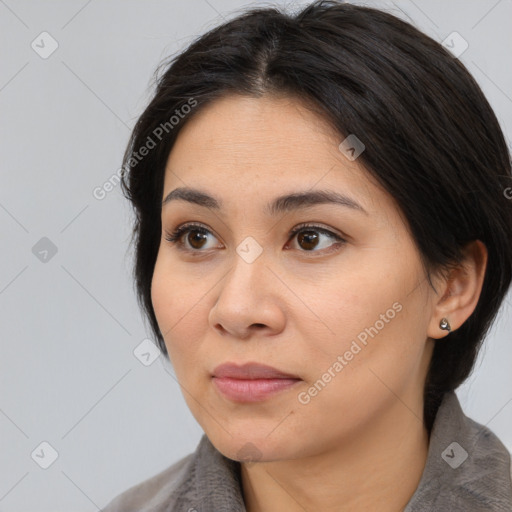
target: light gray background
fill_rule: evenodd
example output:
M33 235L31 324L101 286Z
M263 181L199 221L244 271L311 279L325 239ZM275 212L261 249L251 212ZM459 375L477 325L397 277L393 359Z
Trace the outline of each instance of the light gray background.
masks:
M131 129L149 99L151 75L162 58L183 48L194 38L246 6L268 3L225 0L150 1L92 0L52 1L0 0L0 109L1 178L0 197L0 307L1 345L0 368L0 510L4 512L35 511L97 511L120 492L161 470L195 449L202 431L189 412L170 367L160 357L147 367L134 356L133 350L149 335L138 310L130 276L132 255L128 247L132 216L118 186L102 200L95 199L91 191L106 182L117 170ZM512 126L512 68L510 64L512 1L405 0L394 2L366 2L407 20L440 42L456 30L470 43L461 58L483 89L495 111L510 142ZM467 415L492 428L512 451L512 303L510 295L480 357L475 373L458 392ZM60 46L45 60L30 45L44 30L50 33ZM31 250L42 237L50 238L58 252L44 263ZM58 452L58 459L46 470L37 465L52 455L40 442L46 441ZM307 2L286 2L290 8Z

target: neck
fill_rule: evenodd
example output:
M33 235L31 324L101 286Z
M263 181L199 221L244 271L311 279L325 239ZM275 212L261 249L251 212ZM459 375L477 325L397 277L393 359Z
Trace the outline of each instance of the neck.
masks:
M356 510L363 512L398 512L403 510L416 490L422 475L428 455L429 435L423 423L423 404L413 413L402 401L395 399L385 415L349 439L338 441L335 446L328 446L323 452L304 458L257 463L249 466L241 463L241 475L243 492L247 512L275 512L285 510L289 512L300 512L315 510L345 512Z

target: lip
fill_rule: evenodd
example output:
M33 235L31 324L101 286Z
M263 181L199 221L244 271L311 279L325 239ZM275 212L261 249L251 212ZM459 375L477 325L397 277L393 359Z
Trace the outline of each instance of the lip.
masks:
M239 366L233 363L225 363L215 368L212 375L212 381L217 390L225 397L236 402L256 402L265 400L278 393L288 389L296 385L301 379L294 375L281 371L269 366L256 363L249 363Z
M227 377L227 378L248 380L259 379L299 379L299 376L277 370L277 369L267 365L251 362L246 363L242 365L238 365L234 363L228 362L220 365L215 368L212 373L213 377L222 378Z

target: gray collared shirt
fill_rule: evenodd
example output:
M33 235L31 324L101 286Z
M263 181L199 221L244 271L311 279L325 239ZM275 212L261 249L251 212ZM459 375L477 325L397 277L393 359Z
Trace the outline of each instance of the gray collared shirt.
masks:
M512 491L511 456L504 445L491 430L467 417L463 412L456 394L452 392L445 395L435 419L431 433L427 461L419 485L403 512L512 512ZM226 458L212 444L204 434L195 452L188 455L158 474L128 489L108 504L102 512L245 512L240 476L240 463Z

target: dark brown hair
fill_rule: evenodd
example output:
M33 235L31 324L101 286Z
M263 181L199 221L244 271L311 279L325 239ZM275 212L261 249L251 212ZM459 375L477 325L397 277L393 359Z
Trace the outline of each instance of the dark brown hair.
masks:
M444 394L458 387L470 373L484 337L497 314L512 279L512 203L503 192L511 186L511 157L497 118L481 90L464 65L439 43L391 14L376 9L326 0L314 2L293 16L274 8L252 9L204 34L168 63L158 80L154 97L136 123L123 160L122 190L134 206L136 217L133 234L135 245L134 275L138 298L161 350L167 352L152 306L150 286L161 237L161 207L165 164L181 127L206 105L225 94L240 94L258 97L264 94L290 95L312 105L344 137L354 133L367 147L358 160L398 203L418 247L431 285L430 275L460 262L465 244L479 238L488 248L488 262L482 292L475 310L465 323L436 344L425 386L425 422L429 430ZM150 139L155 143L143 158L134 158L140 148L149 146ZM195 108L183 108L193 100Z

